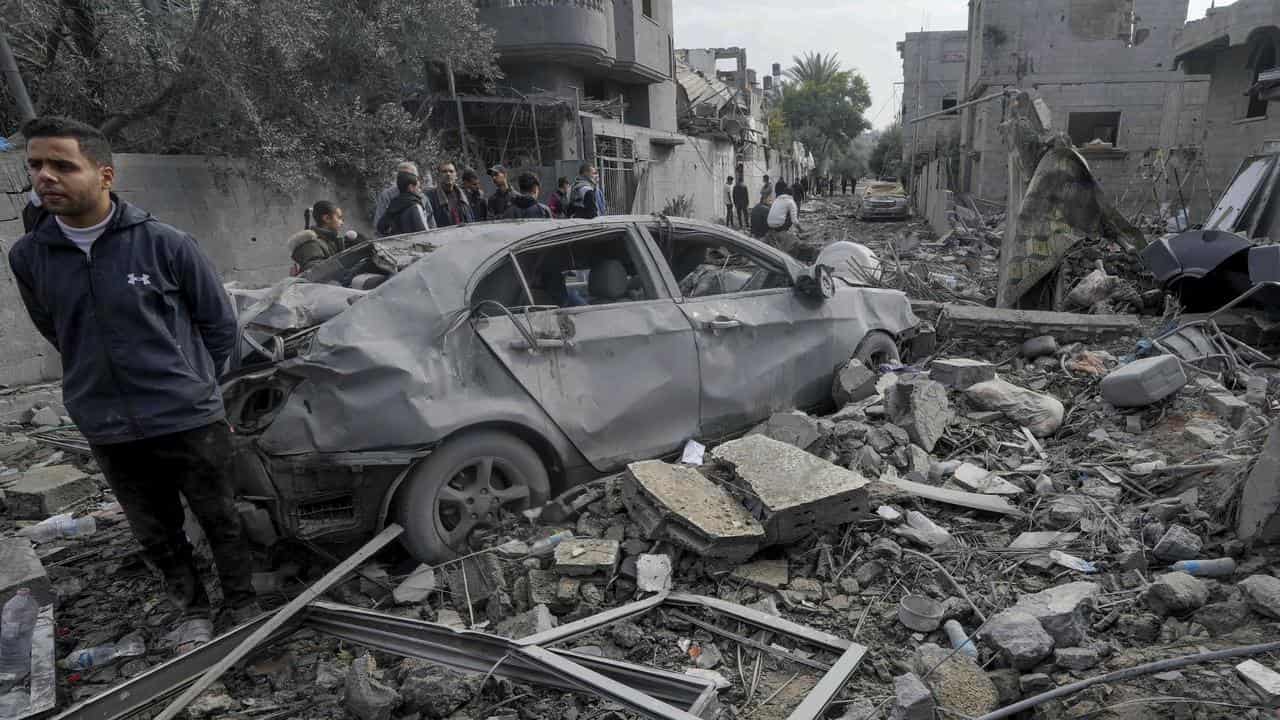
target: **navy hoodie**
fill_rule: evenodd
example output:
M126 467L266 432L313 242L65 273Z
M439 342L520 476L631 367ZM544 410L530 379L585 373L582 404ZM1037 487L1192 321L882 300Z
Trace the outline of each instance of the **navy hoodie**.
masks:
M88 256L64 236L57 222L47 221L15 243L8 256L21 296L36 327L62 355L64 404L86 438L93 444L107 445L166 435L205 426L226 417L217 377L236 346L237 324L232 305L213 266L190 235L157 220L113 195L117 210Z

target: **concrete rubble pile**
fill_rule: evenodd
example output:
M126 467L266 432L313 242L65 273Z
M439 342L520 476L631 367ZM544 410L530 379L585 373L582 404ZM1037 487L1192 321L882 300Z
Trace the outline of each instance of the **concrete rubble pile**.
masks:
M1280 700L1280 666L1273 652L1143 672L1101 685L1082 681L1164 660L1273 642L1280 616L1280 423L1274 422L1280 373L1261 366L1214 378L1152 345L1159 319L993 310L922 301L917 312L937 329L936 348L921 364L871 370L854 364L837 373L830 406L815 414L784 409L743 437L710 444L701 466L650 459L580 487L491 531L473 555L431 568L388 551L327 594L328 601L516 640L542 635L640 600L695 594L865 648L822 717L857 719L982 717L1015 703L1033 702L1020 718L1099 717L1260 718ZM164 636L176 619L90 456L27 436L64 423L57 401L40 389L0 398L0 479L5 509L0 524L0 602L23 586L56 611L56 659L141 633L144 649L101 666L61 668L55 678L61 707L97 695L172 658ZM188 707L187 716L218 718L623 718L637 715L600 696L558 690L491 672L472 673L307 631L261 647ZM642 665L715 684L719 700L704 717L787 718L841 662L829 645L806 644L761 626L719 619L705 607L656 603L650 609L566 635L555 647L581 657ZM255 578L266 606L278 607L329 568L320 556L292 547ZM60 514L96 519L92 531L34 542L17 531ZM1117 715L1110 708L1152 697L1167 698L1147 714ZM816 228L843 223L842 200L833 198ZM879 252L905 227L885 225ZM982 234L973 247L980 262L991 248ZM1083 685L1050 700L1038 696L1075 683ZM933 252L927 240L898 256Z

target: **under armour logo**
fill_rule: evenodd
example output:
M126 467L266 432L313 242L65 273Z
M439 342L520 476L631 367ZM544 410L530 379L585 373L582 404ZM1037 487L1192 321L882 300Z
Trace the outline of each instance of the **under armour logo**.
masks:
M139 285L150 286L151 284L149 274L142 274L138 275L131 273L128 276L128 284L133 285Z

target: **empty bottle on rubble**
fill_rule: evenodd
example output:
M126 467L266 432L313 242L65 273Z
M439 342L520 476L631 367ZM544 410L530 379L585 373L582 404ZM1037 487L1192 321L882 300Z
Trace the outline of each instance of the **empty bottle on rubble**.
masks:
M1179 561L1173 564L1170 569L1174 572L1183 572L1192 576L1209 577L1215 577L1228 576L1234 574L1236 570L1236 562L1231 557L1205 560L1189 560Z
M64 669L75 671L85 671L102 667L122 658L140 657L146 653L145 642L140 632L136 631L121 638L119 642L73 651L57 664Z
M63 538L82 537L94 534L96 530L96 519L92 516L85 516L77 519L65 514L48 518L35 525L20 529L17 535L27 538L36 543L44 543Z
M529 553L531 556L538 557L551 554L562 541L574 538L573 531L563 530L545 538L543 538L531 544Z
M39 606L28 588L22 588L4 605L0 615L0 674L13 675L19 680L29 674L30 666L32 639L36 620L39 612Z
M978 652L972 641L968 637L967 633L961 624L956 619L945 621L943 628L952 644L953 648L973 658L978 658Z

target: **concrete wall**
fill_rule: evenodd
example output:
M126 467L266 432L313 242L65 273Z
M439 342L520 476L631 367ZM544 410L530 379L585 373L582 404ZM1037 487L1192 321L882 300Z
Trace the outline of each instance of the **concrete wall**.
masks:
M961 92L967 55L968 31L947 31L942 32L908 33L905 40L897 45L903 61L904 83L902 117L907 120L942 110L944 98L956 101ZM906 126L903 151L903 161L909 160L913 154L928 153L959 137L959 112L954 116L943 116Z
M478 20L496 30L496 45L503 58L557 56L562 63L611 65L616 57L614 0L549 0L535 4L509 4L501 0L479 0L478 5Z
M333 199L345 208L349 226L368 231L360 201L353 191L340 191L320 180L295 196L274 195L248 176L245 163L200 157L115 154L118 195L152 213L156 218L192 233L226 279L253 285L267 285L288 275L291 265L286 240L303 227L304 210L319 199ZM7 250L21 235L20 211L23 203L20 195L7 195L0 202L0 254L4 257L0 280L0 386L28 383L61 377L57 355L32 327L20 300L7 261ZM19 190L25 181L22 153L0 153L0 181L9 192Z

